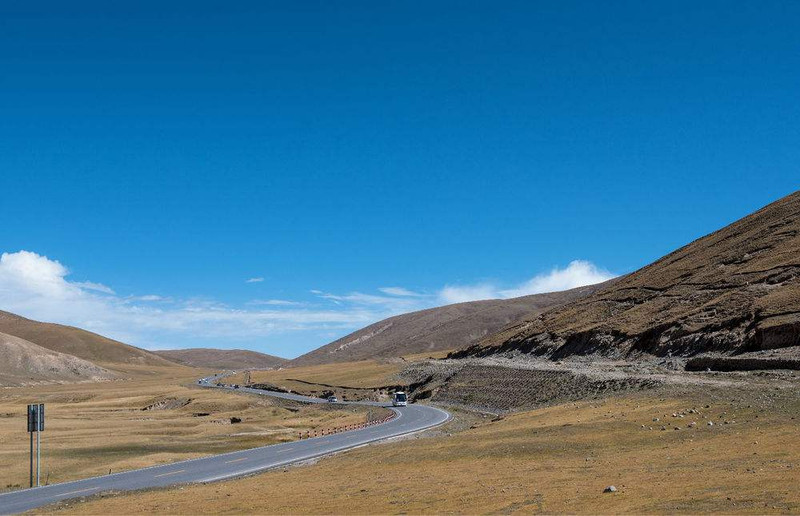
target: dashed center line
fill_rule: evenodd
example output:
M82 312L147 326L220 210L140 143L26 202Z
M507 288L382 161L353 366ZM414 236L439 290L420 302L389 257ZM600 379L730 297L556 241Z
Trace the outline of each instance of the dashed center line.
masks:
M173 475L181 473L186 471L185 469L181 469L181 470L174 471L157 475L154 476L154 478L156 478Z
M88 488L80 490L73 491L64 493L62 493L58 496L62 496L80 493L89 491L99 489L98 487L91 487L93 488Z
M238 459L230 460L225 462L226 464L230 463L234 463L246 460L248 460L248 457L243 457Z

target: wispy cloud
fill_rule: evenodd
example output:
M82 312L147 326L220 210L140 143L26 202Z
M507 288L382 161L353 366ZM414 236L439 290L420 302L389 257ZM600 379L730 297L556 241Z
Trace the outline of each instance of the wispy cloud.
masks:
M406 297L423 297L425 294L418 293L407 289L402 287L383 287L378 289L379 291L389 295L395 296Z
M149 294L150 295L134 296L129 296L127 299L131 301L153 302L168 301L172 300L159 295Z
M248 302L247 304L256 306L260 305L275 306L298 306L303 304L299 302L279 299L272 299L264 300L256 299Z
M245 279L245 283L259 283L264 281L264 278L262 277L253 277L246 280Z
M331 301L339 305L350 305L366 307L379 308L386 311L390 315L396 314L423 308L430 305L415 298L369 294L356 291L342 295L323 292L318 290L311 291L320 298Z
M73 283L78 287L83 289L90 290L107 294L115 294L115 292L109 287L100 283L96 283L88 281L83 282L79 282Z

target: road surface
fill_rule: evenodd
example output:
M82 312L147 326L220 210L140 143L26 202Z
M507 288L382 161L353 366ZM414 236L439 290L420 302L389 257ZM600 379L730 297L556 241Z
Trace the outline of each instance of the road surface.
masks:
M449 413L436 408L420 405L393 408L385 404L365 402L363 404L387 406L396 412L396 416L388 422L357 430L195 459L75 481L0 494L0 514L13 514L67 499L95 494L110 490L118 491L170 486L175 484L212 482L250 474L285 465L345 450L373 442L422 430L442 424L449 419ZM324 400L297 395L242 388L236 390L311 403L328 403ZM214 388L209 379L200 380L202 387Z

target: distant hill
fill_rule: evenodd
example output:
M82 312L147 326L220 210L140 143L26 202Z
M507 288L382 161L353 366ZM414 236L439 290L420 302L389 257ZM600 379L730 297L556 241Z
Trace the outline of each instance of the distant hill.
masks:
M587 296L605 284L600 284L554 293L539 294L510 299L477 301L442 306L392 317L366 327L290 361L289 366L302 366L380 358L389 358L418 353L441 351L463 347L518 321L525 316Z
M703 353L736 354L746 352L800 346L800 192L796 192L724 228L685 246L638 271L600 289L591 295L541 314L531 314L524 321L484 339L455 357L511 352L531 353L556 359L574 355L600 354L618 358L635 357L645 354L660 356L689 356Z
M75 356L91 362L103 364L132 364L168 366L173 364L154 354L145 350L116 341L82 329L58 324L38 322L0 310L0 332L21 338L37 345L57 352Z
M201 368L214 369L274 369L282 366L288 362L286 359L249 350L229 350L202 348L193 348L189 349L156 351L156 354L166 359L183 365Z
M18 386L49 382L66 382L100 380L114 378L114 373L80 358L47 349L20 338L0 332L0 386Z

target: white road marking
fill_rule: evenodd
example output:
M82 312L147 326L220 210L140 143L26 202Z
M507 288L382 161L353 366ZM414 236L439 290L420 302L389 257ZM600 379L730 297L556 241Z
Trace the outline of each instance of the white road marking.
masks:
M181 470L174 471L157 475L154 476L154 478L156 478L173 475L181 473L186 471L185 469L181 469Z
M80 493L100 489L97 487L93 487L91 488L83 489L59 494L59 495L56 496L62 496Z

